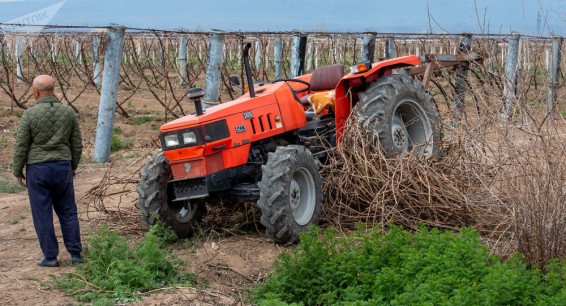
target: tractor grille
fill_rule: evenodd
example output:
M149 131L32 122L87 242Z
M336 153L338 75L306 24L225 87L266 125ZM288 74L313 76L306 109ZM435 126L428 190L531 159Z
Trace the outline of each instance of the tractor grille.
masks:
M188 179L189 180L176 181L172 183L175 195L175 200L172 201L178 201L191 199L202 198L208 196L208 190L205 177L200 177L202 178Z
M265 115L261 115L256 118L256 117L250 119L253 134L257 134L272 130L273 128L272 118L271 114L267 114Z

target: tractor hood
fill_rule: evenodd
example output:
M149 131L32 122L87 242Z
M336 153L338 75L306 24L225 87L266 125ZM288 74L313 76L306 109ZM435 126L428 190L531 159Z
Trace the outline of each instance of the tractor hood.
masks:
M235 100L219 104L208 108L204 110L204 114L199 116L193 114L182 117L161 126L160 130L162 133L203 125L207 123L222 119L235 114L242 114L245 112L253 111L254 109L271 105L277 104L277 100L275 96L275 91L282 86L282 83L278 83L255 88L256 96L251 99L248 92Z

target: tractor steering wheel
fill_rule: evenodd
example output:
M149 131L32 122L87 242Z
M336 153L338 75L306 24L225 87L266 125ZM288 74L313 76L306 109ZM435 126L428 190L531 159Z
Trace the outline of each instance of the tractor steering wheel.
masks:
M273 81L270 83L282 82L280 81L286 82L286 83L293 94L294 98L300 103L301 102L299 98L297 96L298 93L301 93L307 91L310 95L310 83L307 82L299 79L277 79ZM300 83L306 85L306 87L298 90L293 89L287 82L295 82Z

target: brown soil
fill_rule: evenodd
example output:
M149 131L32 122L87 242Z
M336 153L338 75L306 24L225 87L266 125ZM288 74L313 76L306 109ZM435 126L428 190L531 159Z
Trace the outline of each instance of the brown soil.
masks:
M237 305L242 303L243 291L264 278L271 270L274 260L285 248L276 245L258 233L237 231L226 236L227 231L218 230L222 235L207 234L188 240L180 241L173 246L173 256L180 257L186 263L184 269L207 281L197 288L164 288L144 295L142 300L133 304L140 305ZM34 230L27 193L23 191L16 193L0 193L0 305L75 305L80 303L54 288L51 276L75 271L63 246L57 221L56 228L60 243L61 268L41 268L35 264L42 256ZM98 103L97 97L85 97L79 107L79 117L85 146L84 155L85 162L80 165L75 178L75 189L80 215L82 236L84 241L90 231L104 224L138 238L146 231L137 222L139 216L134 206L138 194L131 192L102 198L104 202L94 205L92 188L101 185L110 164L99 165L91 162L94 144ZM145 156L156 148L157 127L163 124L163 114L158 104L148 108L150 98L148 94L145 99L134 101L129 108L134 118L129 119L117 116L115 126L122 130L119 138L133 141L131 148L112 153L110 174L123 177L139 178L135 172L145 163ZM15 178L11 175L11 163L14 135L22 110L15 108L13 114L4 99L0 104L0 183L15 182ZM134 124L135 117L150 115L156 120L141 124ZM115 188L133 191L136 185L117 184ZM110 215L100 214L101 206L114 213ZM119 183L118 179L110 183Z

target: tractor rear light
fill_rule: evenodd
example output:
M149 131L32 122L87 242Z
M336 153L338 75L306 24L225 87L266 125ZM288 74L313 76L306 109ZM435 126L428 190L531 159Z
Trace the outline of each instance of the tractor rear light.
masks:
M368 63L364 63L356 65L350 67L350 71L355 74L365 72L371 69L372 66L371 63L367 62Z
M164 137L164 142L165 146L169 148L171 147L175 147L179 146L179 138L177 134L169 134Z
M194 131L187 131L182 134L183 142L186 145L192 145L197 143L197 139L196 135Z

